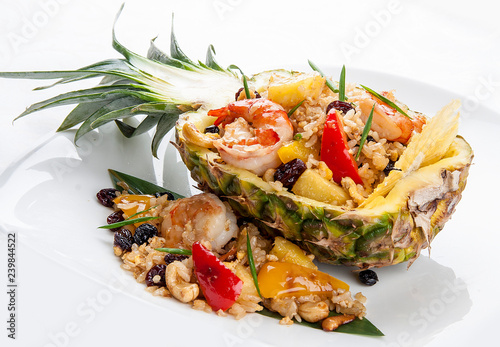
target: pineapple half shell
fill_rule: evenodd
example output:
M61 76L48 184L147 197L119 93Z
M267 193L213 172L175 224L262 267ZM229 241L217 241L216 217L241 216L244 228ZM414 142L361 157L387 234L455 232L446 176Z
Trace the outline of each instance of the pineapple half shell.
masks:
M183 122L191 122L201 128L211 121L201 113L186 114L176 127L176 140L180 154L192 176L204 189L209 190L228 201L234 210L245 216L255 218L258 224L272 236L282 236L293 241L316 256L319 261L333 264L352 265L363 269L392 265L407 261L411 264L442 229L453 213L464 189L473 155L472 149L464 139L456 134L458 126L458 114L452 115L457 106L457 102L443 109L411 143L395 166L401 166L402 171L393 171L365 203L358 208L352 209L331 205L296 195L284 190L279 192L259 177L247 171L224 163L217 153L188 141L182 130ZM448 136L441 136L444 131Z

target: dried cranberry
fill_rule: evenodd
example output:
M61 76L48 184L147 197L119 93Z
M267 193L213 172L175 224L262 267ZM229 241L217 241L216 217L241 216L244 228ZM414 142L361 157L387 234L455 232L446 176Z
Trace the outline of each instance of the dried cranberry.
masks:
M141 245L147 242L151 238L158 235L158 231L156 227L153 225L148 223L144 223L139 226L135 231L134 237L134 241L137 245Z
M306 169L306 165L302 160L297 158L279 166L276 170L274 177L275 181L280 181L284 187L291 189L300 176Z
M239 99L241 93L244 91L244 87L243 87L239 89L235 95L235 100L238 101L238 97ZM256 91L254 91L255 97L256 98L261 98L261 95ZM245 94L246 96L246 93Z
M376 142L376 140L370 135L368 135L366 139L366 142Z
M337 100L335 101L334 101L327 106L326 113L328 114L331 109L333 108L340 111L344 114L345 114L352 109L354 109L352 105L350 103Z
M122 228L114 234L114 246L116 246L120 248L123 252L127 252L132 250L131 249L133 242L133 236L131 232L126 228Z
M113 199L116 198L116 189L112 188L108 188L104 189L101 189L96 195L96 196L98 200L103 206L108 207L113 207Z
M359 278L362 283L366 285L371 286L375 284L379 281L377 274L372 270L366 270L359 272Z
M169 254L166 254L164 258L166 265L167 265L175 261L181 261L188 258L189 257L185 255L168 253Z
M165 287L166 286L165 275L166 269L166 265L160 264L161 265L156 265L151 268L147 274L145 280L148 287L153 286ZM155 276L159 276L160 278L156 283L154 280Z
M107 217L107 224L112 224L124 221L123 212L121 211L116 211L112 213ZM108 229L111 231L116 231L120 229L119 227L117 228Z
M220 132L220 130L218 126L214 125L211 125L209 126L204 129L204 133L208 133L219 134Z
M169 200L175 200L175 198L172 193L168 192L158 192L154 194L156 198L158 198L165 195L169 196L166 198Z

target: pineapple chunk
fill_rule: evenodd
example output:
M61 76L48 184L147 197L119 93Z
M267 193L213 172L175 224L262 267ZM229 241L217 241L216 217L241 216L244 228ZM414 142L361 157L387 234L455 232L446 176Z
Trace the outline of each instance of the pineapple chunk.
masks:
M278 155L283 163L286 163L296 158L300 159L305 163L308 161L309 155L313 155L314 158L319 160L319 152L318 148L314 147L305 147L305 141L301 140L302 141L294 141L286 144L278 150Z
M320 94L325 83L325 78L320 76L317 72L295 75L289 78L279 79L271 82L268 88L268 99L281 105L285 108L292 108L308 97L317 98Z
M234 273L243 281L243 285L241 294L245 295L257 296L259 295L255 286L254 281L249 268L242 265L242 264L235 262L224 262L224 265L230 269Z
M350 197L346 191L340 186L333 182L327 180L314 170L310 169L306 169L302 175L299 178L292 188L293 193L318 201L334 205L343 205Z
M273 248L271 249L270 254L275 255L281 261L295 264L299 265L313 269L317 269L317 267L308 256L306 256L303 250L293 243L281 237L276 237Z

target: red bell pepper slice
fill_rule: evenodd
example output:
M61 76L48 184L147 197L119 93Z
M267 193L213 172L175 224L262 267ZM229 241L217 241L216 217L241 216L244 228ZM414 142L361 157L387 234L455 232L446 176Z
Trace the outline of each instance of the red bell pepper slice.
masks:
M199 242L195 242L192 247L192 255L194 266L194 272L198 280L202 292L207 302L214 311L229 309L241 293L243 285L243 281L228 268L211 252Z
M321 146L321 160L326 163L332 172L334 181L339 184L340 184L342 177L351 177L356 184L363 184L358 172L357 165L352 155L350 154L346 135L343 129L342 123L335 109L331 109L328 114L324 127Z

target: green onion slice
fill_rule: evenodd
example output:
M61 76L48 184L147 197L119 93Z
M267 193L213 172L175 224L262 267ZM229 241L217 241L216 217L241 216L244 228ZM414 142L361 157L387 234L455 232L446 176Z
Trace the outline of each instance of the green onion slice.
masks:
M375 104L374 104L372 108L369 116L363 130L362 135L360 142L360 144L356 155L355 160L359 160L358 159L360 155L364 144L367 138L369 132L371 128L371 126L373 115Z
M308 60L308 62L310 66L313 70L318 72L322 77L325 77L324 73L319 69L319 67L310 60ZM335 93L339 93L339 90L335 88L332 82L331 82L327 77L325 82L328 87Z
M244 88L247 100L251 98L248 84L247 77L239 67L235 65L231 65L230 64L229 69L237 69L241 73L243 81Z
M141 211L138 212L132 215L125 220L133 219L132 218L143 213L145 213L157 207L159 205L154 205L156 206L153 206L148 209Z
M346 101L345 92L345 65L343 65L340 76L339 83L339 101L345 102Z
M302 105L305 100L306 99L304 99L295 106L289 111L287 115L288 115L289 118L301 105Z
M407 118L412 119L408 114L397 105L393 102L387 98L373 90L363 85L360 86L363 88L378 99L384 102L391 107L395 109Z
M158 216L150 216L146 217L141 217L133 219L129 219L119 222L101 226L97 228L104 229L109 229L118 228L124 226L141 222L144 222L152 220L157 219L160 217Z
M164 252L173 254L186 255L192 255L192 251L187 249L173 248L157 248L156 251Z
M247 253L249 264L249 265L253 279L255 286L260 297L262 297L258 283L257 274L256 270L252 251L251 247L250 238L249 234L247 229Z

